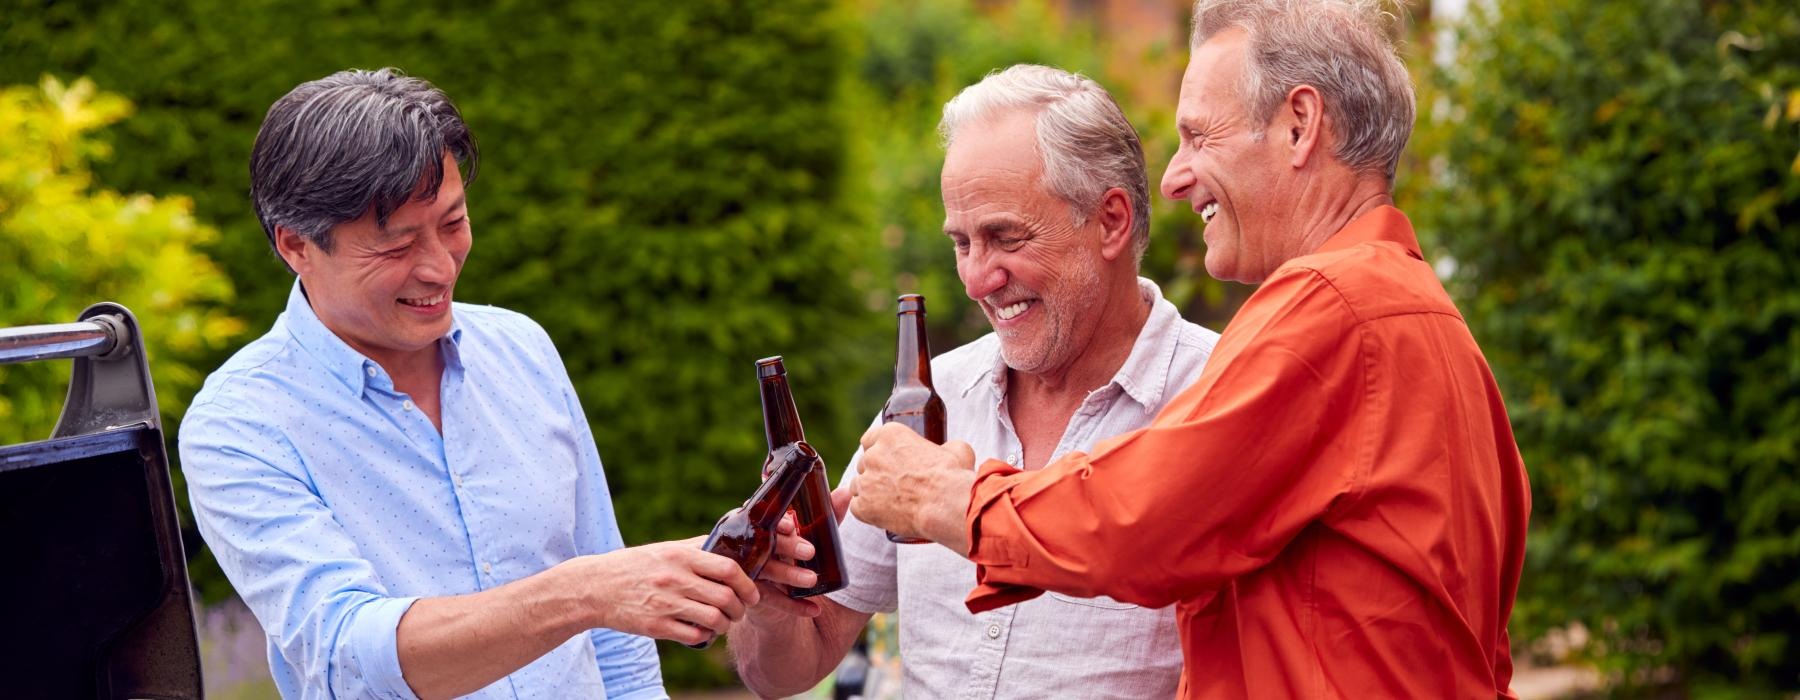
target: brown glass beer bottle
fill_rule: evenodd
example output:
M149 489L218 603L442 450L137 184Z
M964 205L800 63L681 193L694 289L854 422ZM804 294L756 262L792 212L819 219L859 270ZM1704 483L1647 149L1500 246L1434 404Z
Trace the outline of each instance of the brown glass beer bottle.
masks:
M815 586L788 592L792 598L803 598L840 590L848 583L836 516L831 501L830 485L821 460L816 470L808 474L794 505L799 534L815 548L814 557L797 565L814 572L818 577ZM782 357L774 356L757 361L757 365L766 440L771 453L789 443L804 442L804 434L787 378Z
M883 423L897 422L909 427L933 443L942 444L946 441L946 413L944 404L933 386L930 362L931 357L925 322L926 316L924 296L917 294L905 294L898 297L898 323L894 389L882 412ZM889 541L907 544L924 543L928 540L901 536L888 531Z
M809 475L822 467L822 462L810 445L800 442L782 446L769 453L763 468L768 476L742 507L727 514L719 520L702 546L703 550L733 559L750 579L755 580L773 554L779 522L800 494ZM696 649L708 648L710 640L689 646Z

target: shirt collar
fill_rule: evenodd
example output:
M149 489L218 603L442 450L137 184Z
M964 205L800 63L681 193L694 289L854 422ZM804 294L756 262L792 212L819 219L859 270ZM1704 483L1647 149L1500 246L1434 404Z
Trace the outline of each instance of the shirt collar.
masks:
M1177 349L1182 320L1176 307L1163 296L1155 282L1139 277L1140 296L1151 304L1151 309L1127 359L1110 382L1117 385L1142 406L1154 407L1159 405L1167 388L1167 377Z
M329 374L342 384L351 396L359 396L370 387L390 392L394 390L391 379L380 365L351 347L323 324L311 307L300 282L296 279L283 315L285 325L296 342L323 365ZM460 366L460 343L463 331L458 317L452 309L452 328L447 336L451 342L443 346L447 369Z
M1383 205L1361 215L1332 236L1314 252L1320 253L1346 249L1362 243L1393 243L1399 245L1410 256L1423 260L1422 253L1410 221L1400 210L1390 205Z
M1176 307L1163 296L1158 285L1147 278L1138 277L1139 297L1152 304L1150 312L1134 343L1129 356L1106 386L1116 385L1140 405L1151 407L1158 406L1166 389L1167 374L1178 344L1180 316ZM1008 370L996 343L993 359L985 371L976 376L961 393L965 395L986 378L997 402L1006 395Z

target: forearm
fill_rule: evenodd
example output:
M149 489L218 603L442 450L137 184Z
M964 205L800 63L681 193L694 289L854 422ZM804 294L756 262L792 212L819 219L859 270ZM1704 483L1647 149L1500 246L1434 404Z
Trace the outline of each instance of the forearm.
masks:
M594 614L578 593L583 587L562 581L568 571L559 567L490 590L465 595L420 599L401 618L397 633L398 657L406 684L422 699L454 697L471 693L496 681L543 656L572 637L597 625Z
M822 606L818 617L806 618L775 612L761 613L754 611L732 628L728 641L740 677L751 690L764 697L781 697L798 694L814 687L842 661L871 616L853 610L821 596L814 599Z

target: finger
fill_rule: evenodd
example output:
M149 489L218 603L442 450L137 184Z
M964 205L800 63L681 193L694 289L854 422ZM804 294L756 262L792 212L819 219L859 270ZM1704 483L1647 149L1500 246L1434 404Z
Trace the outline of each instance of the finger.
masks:
M837 520L841 522L847 513L852 496L855 481L851 480L849 484L843 485L831 492L831 497L834 513Z
M822 611L822 607L816 602L808 599L798 599L790 598L786 592L769 583L763 583L764 592L763 601L758 607L762 610L772 610L787 615L796 617L809 618L817 617Z
M730 620L742 619L747 607L732 588L721 584L703 579L697 579L690 588L682 592L689 601L718 611Z
M778 535L775 548L775 556L786 560L797 561L804 561L811 560L816 554L816 548L809 542L803 538L795 535Z
M703 564L708 570L695 569L696 573L712 581L729 587L736 597L741 606L753 606L758 602L759 594L754 583L734 561L717 555L711 555L730 564L728 570L720 571L710 562Z
M782 517L777 526L777 530L778 534L792 534L798 529L796 516L791 510Z
M672 541L672 544L678 544L687 547L697 548L704 545L707 535L702 535L679 540Z
M872 448L874 444L878 441L878 433L888 424L881 424L869 428L861 437L859 442L861 446L865 451Z
M673 616L682 621L703 628L717 634L723 634L731 628L732 620L717 608L692 601L684 601L679 610Z
M693 646L713 640L716 635L709 630L696 625L671 618L658 618L649 624L643 632L647 636L658 639L665 639L682 643L689 646Z
M742 570L736 561L730 558L713 552L685 550L687 557L682 561L692 572L704 578L723 583L735 573L742 577Z
M968 443L960 441L945 442L944 446L954 457L958 466L968 470L973 470L975 463L975 455L973 449Z
M811 588L817 584L818 574L808 569L784 562L772 560L767 564L759 575L759 580L801 589Z
M745 607L757 603L758 594L753 582L736 562L730 558L704 551L694 551L694 558L690 560L690 570L702 579L724 585L730 588Z

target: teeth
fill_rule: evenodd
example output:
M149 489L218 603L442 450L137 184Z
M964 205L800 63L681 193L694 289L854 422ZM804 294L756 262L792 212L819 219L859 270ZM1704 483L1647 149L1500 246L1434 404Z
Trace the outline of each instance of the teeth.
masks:
M442 293L426 298L410 299L403 298L399 300L404 304L423 307L435 305L443 301L446 296Z
M1029 307L1030 301L1022 301L1011 305L997 309L996 312L1001 320L1009 320L1024 312Z
M1209 223L1216 215L1219 209L1219 205L1216 201L1208 204L1202 208L1201 215L1204 223Z

